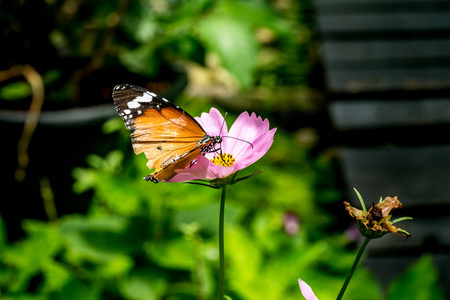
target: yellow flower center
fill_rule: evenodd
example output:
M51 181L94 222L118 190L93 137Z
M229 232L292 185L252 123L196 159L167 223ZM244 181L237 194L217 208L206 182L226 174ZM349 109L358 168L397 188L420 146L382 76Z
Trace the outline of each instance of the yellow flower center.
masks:
M227 167L233 166L235 162L235 158L233 158L232 154L228 154L224 153L221 155L216 155L211 159L210 160L213 164L222 166Z

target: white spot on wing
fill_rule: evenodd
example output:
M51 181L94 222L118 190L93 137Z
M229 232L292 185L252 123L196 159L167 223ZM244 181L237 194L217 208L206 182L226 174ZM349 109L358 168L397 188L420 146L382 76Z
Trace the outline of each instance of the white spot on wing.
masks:
M154 94L149 92L144 92L142 96L138 97L137 97L132 101L143 102L149 102L153 101Z
M127 103L127 104L130 109L134 109L140 107L140 103L136 101L137 97L136 99Z
M129 109L125 109L124 112L126 114L130 114L131 112L131 110Z

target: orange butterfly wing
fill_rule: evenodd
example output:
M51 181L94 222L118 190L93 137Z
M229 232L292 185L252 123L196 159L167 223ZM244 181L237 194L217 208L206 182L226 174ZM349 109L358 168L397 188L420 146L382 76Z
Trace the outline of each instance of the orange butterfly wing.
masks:
M163 98L143 88L127 84L119 84L113 90L114 103L119 114L123 119L128 130L135 130L131 135L134 152L137 154L144 153L148 159L147 166L151 169L155 168L154 172L144 178L156 183L161 180L168 180L177 174L175 170L183 168L201 154L204 147L209 147L216 140L207 135L197 121L182 109Z

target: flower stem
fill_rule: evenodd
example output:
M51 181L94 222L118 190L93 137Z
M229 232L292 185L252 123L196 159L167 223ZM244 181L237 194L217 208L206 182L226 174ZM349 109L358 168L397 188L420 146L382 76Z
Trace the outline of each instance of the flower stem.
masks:
M219 300L223 300L225 295L225 284L224 286L225 279L224 272L225 274L224 253L224 210L225 206L226 190L227 186L225 184L222 188L221 197L220 209L219 224L219 257L220 263L219 286Z
M370 240L369 238L365 238L365 239L358 252L350 272L345 281L337 297L337 300L343 299L342 298L351 279L356 268L365 249Z

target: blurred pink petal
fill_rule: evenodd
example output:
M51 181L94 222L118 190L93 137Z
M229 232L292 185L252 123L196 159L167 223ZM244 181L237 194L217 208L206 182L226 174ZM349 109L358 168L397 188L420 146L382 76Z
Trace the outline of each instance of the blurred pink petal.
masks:
M305 298L307 300L318 300L311 288L308 284L300 279L298 279L299 284L302 294Z
M295 213L290 212L286 212L288 213L285 213L283 222L284 226L284 229L287 234L291 236L295 236L299 231L300 229L300 225L298 217Z
M195 118L204 129L208 135L213 136L222 135L223 141L221 145L221 152L218 151L199 156L194 164L180 170L176 170L177 175L168 182L174 182L187 181L199 179L207 179L212 180L218 178L224 178L252 164L264 156L272 145L276 128L269 130L269 120L257 117L255 113L249 114L245 111L239 116L231 127L229 131L222 115L217 109L211 108L210 113L202 113L201 117ZM217 165L210 161L221 154L219 153L231 155L235 162L229 166Z

